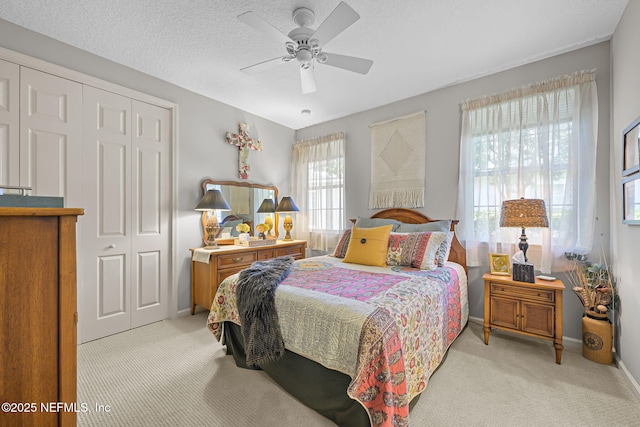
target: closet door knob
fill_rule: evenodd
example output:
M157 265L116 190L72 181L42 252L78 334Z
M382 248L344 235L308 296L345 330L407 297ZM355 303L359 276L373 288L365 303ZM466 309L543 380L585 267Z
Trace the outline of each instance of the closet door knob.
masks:
M114 244L112 244L107 247L110 249L112 249L116 247L116 245Z

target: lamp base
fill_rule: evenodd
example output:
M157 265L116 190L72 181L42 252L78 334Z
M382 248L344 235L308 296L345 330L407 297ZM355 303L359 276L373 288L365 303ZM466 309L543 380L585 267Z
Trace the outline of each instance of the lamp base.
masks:
M525 228L522 228L522 233L520 237L520 241L518 245L519 249L523 252L524 261L528 263L528 260L526 256L526 252L528 248L527 238L525 232Z

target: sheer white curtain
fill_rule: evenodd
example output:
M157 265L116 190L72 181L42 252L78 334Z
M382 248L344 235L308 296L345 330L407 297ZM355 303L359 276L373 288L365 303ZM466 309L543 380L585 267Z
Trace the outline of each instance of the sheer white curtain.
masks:
M344 175L345 137L344 133L339 133L322 137L294 143L292 156L293 172L292 195L300 211L295 215L294 226L294 232L297 238L307 240L307 248L313 251L329 252L334 249L343 231L345 222L344 205Z
M501 201L520 197L544 199L551 227L526 229L529 246L527 256L542 273L558 272L564 263L560 262L565 251L588 252L592 246L595 221L595 182L598 121L598 103L594 71L582 71L533 84L501 94L467 101L462 106L461 154L457 216L461 221L456 230L466 247L468 266L488 265L488 252L516 253L520 229L499 227Z

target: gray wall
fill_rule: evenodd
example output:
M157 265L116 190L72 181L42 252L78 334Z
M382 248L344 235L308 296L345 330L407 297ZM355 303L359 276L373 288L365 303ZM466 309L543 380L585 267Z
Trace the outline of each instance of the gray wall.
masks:
M427 114L426 195L426 206L418 210L435 219L455 218L458 183L460 128L460 104L463 100L500 92L529 83L583 70L597 69L596 79L599 104L599 126L597 162L597 183L600 242L605 249L609 246L608 226L609 222L609 150L610 54L609 43L605 42L510 70L441 89L347 117L296 131L296 141L340 131L347 133L346 158L346 210L347 218L370 215L376 211L368 210L368 196L370 173L370 124L425 109ZM577 297L569 290L564 293L564 336L581 339L581 323L582 307ZM469 272L470 316L483 318L483 289L481 277L485 270L472 267Z
M148 94L171 101L178 104L177 143L178 156L177 169L174 173L177 180L177 215L175 221L177 240L173 245L177 261L178 310L190 309L190 269L189 248L202 246L199 213L193 210L201 196L200 181L205 178L240 181L237 174L238 149L226 143L224 137L226 131L236 132L240 121L250 123L251 136L263 140L263 151L250 153L251 169L248 181L277 186L281 195L288 195L290 188L289 172L294 131L290 129L144 74L54 40L0 19L0 46Z
M611 201L611 219L612 241L611 248L614 272L616 277L620 299L620 308L617 313L616 332L618 339L617 349L624 365L635 379L640 383L640 273L638 249L640 238L640 226L622 225L622 208L621 173L622 167L622 132L630 123L640 115L640 57L638 53L638 43L640 39L640 2L630 1L614 34L611 44L612 61L611 148L611 177L610 181Z

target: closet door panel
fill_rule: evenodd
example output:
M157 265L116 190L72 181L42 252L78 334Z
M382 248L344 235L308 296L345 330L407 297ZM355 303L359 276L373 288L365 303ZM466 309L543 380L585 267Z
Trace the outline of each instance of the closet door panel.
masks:
M20 186L19 160L19 66L16 64L0 60L0 185L15 186Z
M82 200L82 112L82 84L28 68L20 67L20 185L32 187L32 195L64 197L65 206L81 206Z
M132 186L132 219L133 225L132 256L138 260L132 267L132 285L136 291L132 294L134 307L132 313L132 328L163 319L168 316L168 283L170 258L169 247L169 227L170 197L169 173L170 112L166 109L133 100L132 105L133 130L132 143L132 175L134 179Z
M83 127L85 144L83 148L84 162L84 195L85 220L83 258L85 263L82 300L81 335L84 342L130 329L131 293L131 268L130 243L132 234L130 217L131 201L131 99L91 87L84 86L84 112Z

